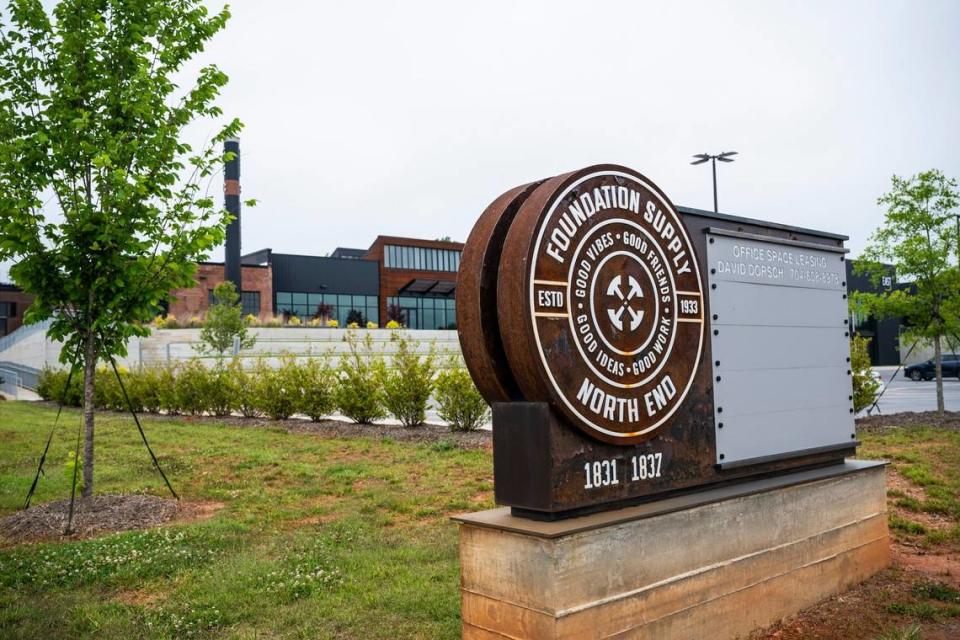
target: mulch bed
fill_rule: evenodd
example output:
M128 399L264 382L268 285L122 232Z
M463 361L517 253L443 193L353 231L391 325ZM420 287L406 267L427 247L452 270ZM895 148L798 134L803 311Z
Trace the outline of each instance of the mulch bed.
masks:
M876 415L859 418L856 421L857 428L868 430L881 430L893 427L931 427L955 430L960 430L960 412L946 411L941 415L936 412L905 412L886 415Z
M282 429L290 433L303 433L330 438L360 438L387 439L400 442L423 443L430 444L447 443L463 449L489 449L492 445L492 432L480 430L468 432L453 432L446 426L427 423L416 427L404 427L399 425L379 424L364 425L335 420L327 420L315 422L299 419L275 420L261 418L190 416L179 416L178 419L188 422L195 421L211 421L242 427Z
M0 547L28 542L91 537L99 533L148 528L162 524L176 517L181 508L176 500L147 495L101 495L90 498L77 500L74 507L73 532L70 536L64 536L70 500L64 500L40 504L0 519Z

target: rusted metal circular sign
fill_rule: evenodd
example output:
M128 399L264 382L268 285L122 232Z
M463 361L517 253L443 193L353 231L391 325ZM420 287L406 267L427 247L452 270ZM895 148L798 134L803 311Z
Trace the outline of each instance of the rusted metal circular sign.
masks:
M686 397L698 367L704 339L703 299L700 273L692 244L672 204L656 186L640 174L624 167L602 165L559 176L542 183L524 200L510 226L500 255L497 303L500 335L513 377L527 400L548 400L580 429L605 442L632 444L649 439L668 421Z

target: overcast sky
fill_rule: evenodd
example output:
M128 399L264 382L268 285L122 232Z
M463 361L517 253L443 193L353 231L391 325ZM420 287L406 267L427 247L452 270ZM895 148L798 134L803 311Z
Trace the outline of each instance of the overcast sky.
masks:
M236 0L229 27L210 45L204 59L217 62L231 79L221 102L227 115L240 117L246 124L241 143L243 196L261 201L243 214L243 252L269 247L282 253L325 254L338 246L367 247L377 234L464 240L477 216L492 199L513 185L608 161L633 167L658 184L676 204L712 209L710 167L689 165L693 153L737 150L737 162L718 166L720 211L847 234L855 255L883 216L875 199L887 189L891 174L911 174L933 167L960 177L960 2L671 2L454 2L344 2Z

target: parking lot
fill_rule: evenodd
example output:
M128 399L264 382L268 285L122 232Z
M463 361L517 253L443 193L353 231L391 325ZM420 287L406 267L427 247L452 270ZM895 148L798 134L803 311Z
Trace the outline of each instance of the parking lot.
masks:
M884 382L886 389L878 403L880 413L887 414L902 412L916 412L931 411L936 409L936 384L933 380L915 382L904 377L902 368L891 383L890 380L896 370L895 368L882 367L876 369L880 374ZM960 411L960 381L956 378L945 378L944 383L944 392L945 408L950 411ZM872 413L876 414L878 409L874 408ZM864 411L859 415L867 415Z

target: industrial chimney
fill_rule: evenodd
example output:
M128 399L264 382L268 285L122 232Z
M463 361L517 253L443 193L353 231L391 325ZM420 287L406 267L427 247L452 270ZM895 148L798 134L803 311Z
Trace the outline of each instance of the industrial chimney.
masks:
M234 153L233 158L224 164L224 183L225 207L234 219L229 224L226 229L225 260L225 279L234 283L238 294L242 292L241 247L240 172L240 158L239 139L231 138L224 141L224 151Z

